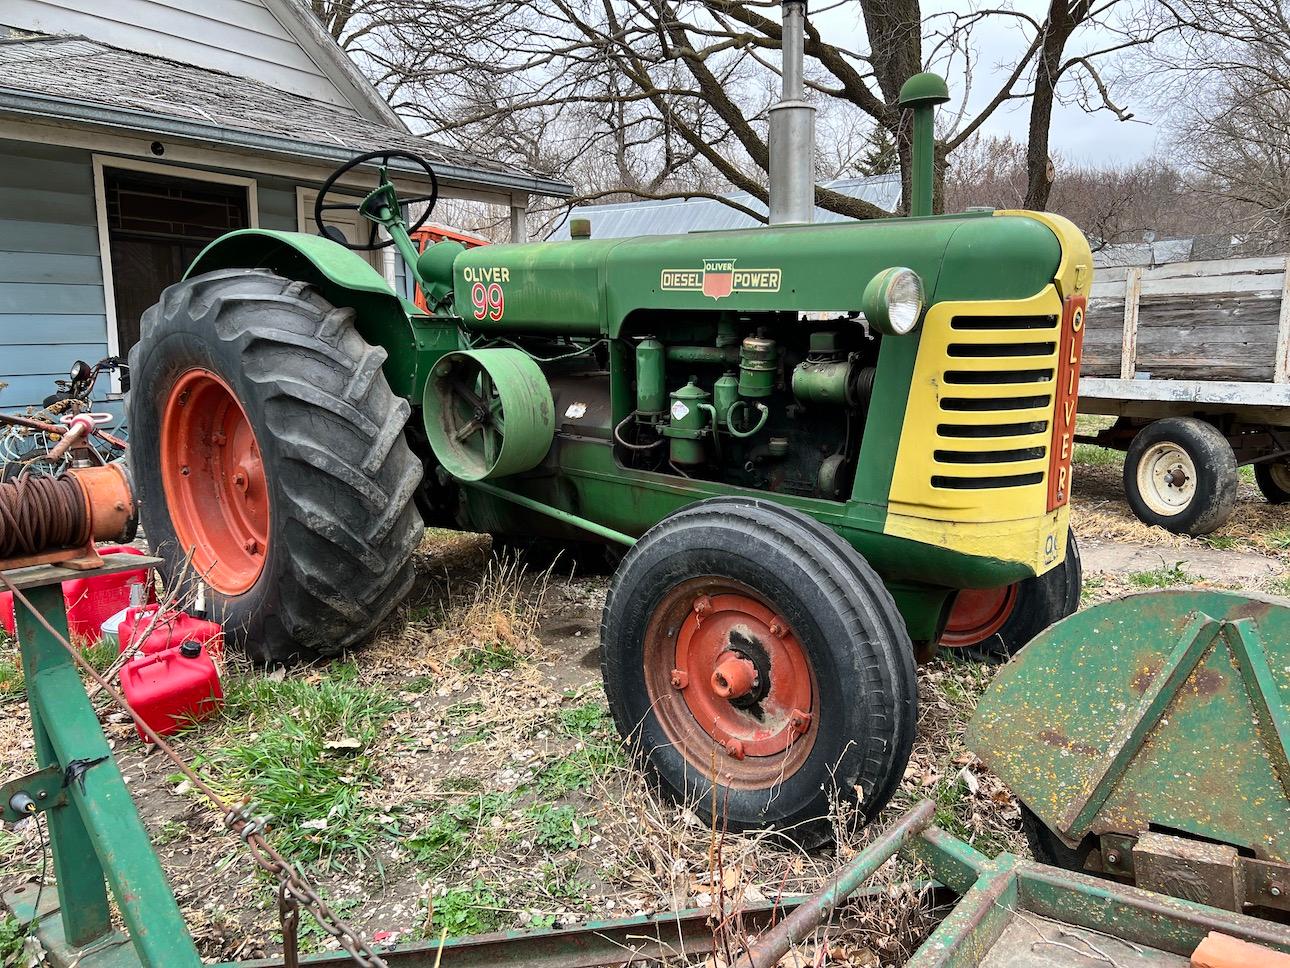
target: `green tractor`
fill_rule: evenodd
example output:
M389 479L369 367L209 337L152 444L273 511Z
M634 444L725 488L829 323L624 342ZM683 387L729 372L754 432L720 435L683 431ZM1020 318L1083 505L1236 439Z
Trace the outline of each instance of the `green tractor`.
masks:
M212 243L145 317L132 359L131 458L147 536L171 570L205 586L208 607L253 660L274 663L326 656L360 642L393 610L413 581L412 555L427 524L521 540L594 541L625 549L602 618L602 669L616 725L668 790L706 810L714 803L732 827L800 825L825 813L834 790L872 816L897 788L914 738L917 701L915 654L945 644L1002 659L1078 606L1079 560L1068 526L1073 428L1084 309L1092 278L1091 250L1075 226L1048 213L986 211L931 217L932 109L949 96L941 79L919 74L901 94L915 121L914 217L815 226L807 224L647 238L414 249L389 169L394 151L356 157L331 178L375 161L376 186L357 209L405 261L430 311L401 299L365 261L326 233L327 189L314 212L322 235L238 230Z

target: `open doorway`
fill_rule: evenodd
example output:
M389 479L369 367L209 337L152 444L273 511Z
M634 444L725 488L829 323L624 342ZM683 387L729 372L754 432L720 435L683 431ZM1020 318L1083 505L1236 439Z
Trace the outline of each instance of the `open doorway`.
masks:
M105 249L104 267L107 298L110 304L109 323L111 352L124 357L138 339L142 313L156 303L163 289L179 280L203 247L224 233L254 225L254 181L127 162L118 168L111 159L96 160L100 205L100 237Z

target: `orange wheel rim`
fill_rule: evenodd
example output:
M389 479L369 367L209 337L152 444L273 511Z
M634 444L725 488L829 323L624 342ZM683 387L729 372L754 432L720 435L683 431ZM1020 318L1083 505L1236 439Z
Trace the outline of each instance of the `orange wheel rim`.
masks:
M1018 586L1014 584L1003 588L987 589L964 589L957 594L949 619L940 639L940 644L947 647L960 648L976 645L998 632L1006 622L1015 608L1018 596Z
M211 588L228 596L244 593L258 581L266 560L270 521L270 500L261 451L251 423L231 387L219 375L201 367L183 372L171 390L164 406L161 423L161 474L169 512L183 555L191 551L193 566Z
M710 775L715 757L722 781L738 788L763 788L797 772L813 747L818 728L818 685L807 653L790 624L747 586L721 578L698 578L680 584L654 610L646 629L644 655L646 688L657 717L672 744L700 774Z

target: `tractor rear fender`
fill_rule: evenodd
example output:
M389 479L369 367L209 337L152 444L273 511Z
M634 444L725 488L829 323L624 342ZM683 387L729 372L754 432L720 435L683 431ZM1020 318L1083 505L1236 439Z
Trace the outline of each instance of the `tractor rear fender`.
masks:
M426 374L418 371L418 362L426 357L417 350L433 350L441 335L438 325L428 328L414 327L410 317L420 311L397 295L382 276L360 254L323 237L294 232L248 229L231 232L210 243L196 258L184 278L225 268L267 268L283 277L313 284L333 306L354 308L356 312L356 329L369 344L382 347L388 353L383 369L393 392L418 405Z

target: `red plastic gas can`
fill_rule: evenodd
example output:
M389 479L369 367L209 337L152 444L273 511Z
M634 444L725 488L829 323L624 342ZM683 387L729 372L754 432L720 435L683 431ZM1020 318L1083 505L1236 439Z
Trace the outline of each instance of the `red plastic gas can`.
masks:
M208 647L213 654L218 655L222 649L222 627L217 623L197 618L177 610L168 610L161 612L154 622L152 617L157 614L160 606L154 604L127 609L118 631L120 651L124 652L140 637L147 633L146 637L139 646L139 651L144 654L154 654L180 645L185 642L194 641Z
M150 580L149 569L141 568L136 570L98 576L91 574L84 578L71 579L62 583L70 635L92 642L100 638L102 625L106 620L131 604L131 588L142 585L146 590L146 601L155 601L155 591ZM143 556L144 552L134 546L106 546L98 549L101 554L127 554Z
M156 602L155 590L150 579L150 569L142 568L114 574L72 579L62 583L69 630L72 636L92 643L100 638L103 623L129 605L132 587L143 586L146 590L146 601ZM16 629L13 594L4 591L0 596L0 624L9 635L16 635ZM128 554L142 556L145 552L133 546L105 546L99 549L101 554Z
M125 699L140 717L160 735L167 735L209 716L222 707L223 695L217 668L203 645L193 640L176 647L131 659L121 668L120 681ZM146 741L144 733L136 727L140 737Z

